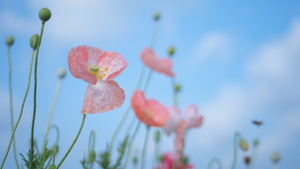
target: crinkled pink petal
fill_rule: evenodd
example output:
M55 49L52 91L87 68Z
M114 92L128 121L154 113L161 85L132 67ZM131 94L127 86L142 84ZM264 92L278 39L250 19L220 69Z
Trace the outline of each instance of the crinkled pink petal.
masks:
M118 76L127 66L128 64L126 60L124 59L122 55L116 52L108 51L106 51L98 58L97 63L98 66L101 67L107 68L106 73L105 71L105 76L103 76L102 80L111 80Z
M124 103L125 97L124 90L120 88L118 84L114 81L99 81L94 85L89 84L86 91L83 105L81 113L84 114L92 114L106 112L110 111L119 107Z
M142 119L145 115L146 105L146 100L143 92L139 90L135 90L131 98L131 106L135 113L138 118L138 119Z
M180 110L176 107L174 106L170 106L167 108L169 113L169 118L166 120L164 129L163 131L169 136L172 132L176 132L177 126L180 120Z
M157 72L173 77L174 77L174 74L171 69L172 67L172 63L171 59L165 58L162 59L158 57L155 53L152 48L148 47L146 47L141 51L140 56L144 64L154 71L158 71Z
M93 84L93 85L97 83L97 79L89 72L88 67L89 66L88 63L92 61L89 61L94 59L92 58L99 57L94 54L101 54L102 52L103 51L99 49L94 47L90 47L85 45L81 45L83 46L78 46L74 48L71 49L68 54L68 64L71 74L76 78L82 79L88 83ZM99 51L97 52L93 52L97 50ZM91 54L90 51L93 51Z
M197 106L194 105L191 105L187 106L184 110L184 117L186 121L186 127L187 129L199 127L202 125L203 121L203 116L199 114L199 112Z
M174 141L175 148L176 152L181 153L182 150L184 146L184 138L186 126L186 122L185 120L181 120L178 125L177 130L177 135Z

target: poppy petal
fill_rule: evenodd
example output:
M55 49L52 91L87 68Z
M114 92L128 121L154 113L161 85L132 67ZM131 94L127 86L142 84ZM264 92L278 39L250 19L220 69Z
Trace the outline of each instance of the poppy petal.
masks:
M184 110L184 117L186 121L187 124L186 125L187 129L199 127L202 125L203 121L203 116L199 114L199 112L197 106L193 105L191 105L187 106Z
M164 132L169 136L172 132L176 132L177 126L180 120L180 111L177 107L173 106L170 106L167 108L169 113L169 117L166 121L165 123Z

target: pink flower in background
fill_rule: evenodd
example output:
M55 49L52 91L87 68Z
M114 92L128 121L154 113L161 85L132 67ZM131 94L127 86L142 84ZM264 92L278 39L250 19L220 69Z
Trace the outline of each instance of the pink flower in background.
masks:
M177 161L177 169L182 169L183 167L182 168L182 163L180 159L180 154L178 153L165 153L162 158L161 163L156 167L153 169L173 169L173 163L174 165ZM195 168L190 164L188 163L184 165L184 168L187 169L191 169Z
M155 100L151 99L147 100L144 95L143 91L137 90L135 90L131 98L131 105L137 117L140 121L144 123L148 126L153 126L160 127L164 126L164 122L168 119L169 115L168 111L162 104Z
M155 53L152 48L148 47L147 47L143 49L140 54L141 59L146 66L147 66L154 71L164 74L171 77L174 77L174 74L171 69L172 67L172 63L171 59L167 58L159 58Z
M83 80L89 84L87 88L81 113L84 114L90 113L91 114L105 112L115 109L121 106L125 99L125 95L123 90L119 86L113 79L119 75L128 65L127 61L122 57L122 55L116 52L107 51L103 51L99 48L82 45L71 49L68 54L68 64L71 74L76 78Z

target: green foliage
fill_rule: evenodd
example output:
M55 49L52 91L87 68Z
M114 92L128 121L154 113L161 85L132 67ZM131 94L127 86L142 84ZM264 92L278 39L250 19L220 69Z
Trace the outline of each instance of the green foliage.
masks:
M128 144L128 142L129 136L126 136L124 140L119 144L118 151L119 155L116 163L112 168L113 169L117 169L117 167L121 165L121 162L123 157L125 153L126 148Z
M107 144L106 150L102 153L100 155L100 160L96 162L104 169L110 169L110 158L109 147Z
M26 167L29 168L30 163L31 159L30 153L31 155L31 151L29 148L29 152L27 154L27 158L22 154L20 152L21 157L22 155L22 159L24 162ZM38 156L37 154L33 152L34 156L33 154L33 158L32 162L33 160L32 167L34 169L38 169L39 167L39 161Z

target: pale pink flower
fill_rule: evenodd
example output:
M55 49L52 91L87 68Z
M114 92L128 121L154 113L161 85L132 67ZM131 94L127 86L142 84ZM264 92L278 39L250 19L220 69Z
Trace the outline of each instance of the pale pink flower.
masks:
M144 95L143 91L137 90L135 90L131 98L131 105L137 117L140 121L144 123L148 126L153 126L160 127L164 126L164 122L168 119L169 115L168 111L162 104L155 100L151 99L147 100Z
M71 49L68 54L68 64L71 74L76 78L83 80L89 84L87 88L81 113L84 114L90 113L91 114L105 112L115 109L119 107L124 103L125 97L124 90L120 88L118 84L112 80L116 77L126 68L128 64L126 60L119 53L110 51L103 51L99 48L82 45Z
M178 153L170 153L168 152L163 155L162 160L160 164L153 169L173 169L173 163L174 165L177 161L177 169L182 169L182 163L180 159L180 154ZM195 168L190 164L188 163L186 164L185 164L184 168L187 169L191 169Z
M166 75L172 77L174 77L174 74L171 69L172 67L172 63L171 59L167 58L159 58L157 54L154 52L152 48L148 47L147 47L143 49L140 54L141 59L145 65L149 67L152 70Z

